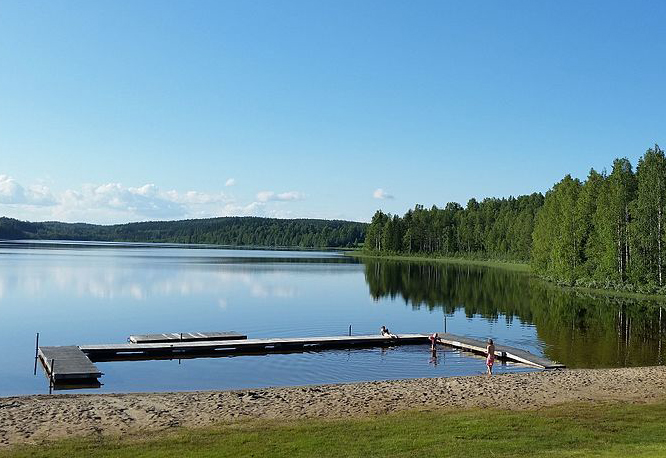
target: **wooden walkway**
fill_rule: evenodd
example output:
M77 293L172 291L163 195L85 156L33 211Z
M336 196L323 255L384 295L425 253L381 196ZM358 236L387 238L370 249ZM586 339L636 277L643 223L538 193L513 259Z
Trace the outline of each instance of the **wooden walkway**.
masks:
M202 341L134 344L130 343L122 344L84 345L79 347L91 360L98 361L121 359L125 355L133 359L140 356L161 355L172 355L177 358L181 355L187 355L202 353L209 355L214 352L218 356L226 356L252 352L273 353L298 349L304 351L317 349L383 346L410 344L422 344L428 342L428 336L424 334L403 334L393 338L378 335L288 338L254 339L248 339L217 341Z
M495 354L498 359L514 361L544 369L557 369L566 368L563 364L558 363L536 355L532 353L518 348L501 345L495 345L496 349ZM481 340L447 333L439 335L441 342L445 345L477 353L486 354L486 342Z
M138 343L156 343L200 341L212 341L235 340L247 339L247 336L233 331L226 331L224 332L203 332L171 333L136 335L129 336L128 341L135 344Z

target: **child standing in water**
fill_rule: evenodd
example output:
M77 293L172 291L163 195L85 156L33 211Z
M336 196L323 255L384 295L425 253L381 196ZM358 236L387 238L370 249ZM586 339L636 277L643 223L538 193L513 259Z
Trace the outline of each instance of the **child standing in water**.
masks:
M486 362L487 368L487 373L490 377L492 374L492 370L495 357L495 346L492 339L488 339L487 352L487 358Z
M436 345L437 343L441 343L438 333L435 332L429 336L429 338L431 342L431 351L436 351Z

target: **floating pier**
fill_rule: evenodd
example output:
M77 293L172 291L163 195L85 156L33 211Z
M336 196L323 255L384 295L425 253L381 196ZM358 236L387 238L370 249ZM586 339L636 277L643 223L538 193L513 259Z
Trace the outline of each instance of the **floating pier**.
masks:
M176 333L149 334L143 335L133 335L129 336L128 341L135 344L140 343L164 343L179 342L202 341L212 341L235 340L247 339L247 336L233 331L227 331L223 332L198 332Z
M174 333L139 335L130 336L129 343L49 347L38 347L38 356L47 375L53 384L79 384L92 387L102 374L93 362L103 361L168 359L235 356L242 355L315 351L336 348L380 347L410 344L430 344L429 334L404 334L389 336L373 335L283 338L249 339L244 335L229 331L225 332ZM562 369L564 365L515 347L496 345L495 355L498 359L512 361L543 369ZM445 333L438 336L440 343L447 346L479 354L486 355L486 341Z
M544 369L564 369L564 365L536 355L530 352L514 347L499 345L495 345L495 357L502 360L509 360ZM445 345L476 353L486 354L486 348L487 344L485 341L449 333L439 334L440 342Z
M394 337L387 337L379 335L287 338L249 339L214 341L195 341L185 342L175 341L166 343L118 344L84 345L78 347L92 360L97 361L119 360L125 357L129 359L150 359L150 356L159 356L172 355L175 359L182 355L203 354L207 356L229 356L256 352L263 353L277 353L296 350L305 351L332 348L342 348L384 346L408 344L422 344L428 342L428 336L424 334L404 334Z
M39 347L38 355L50 380L54 383L63 382L71 382L97 380L102 374L98 369L85 354L76 346L47 346L45 347Z

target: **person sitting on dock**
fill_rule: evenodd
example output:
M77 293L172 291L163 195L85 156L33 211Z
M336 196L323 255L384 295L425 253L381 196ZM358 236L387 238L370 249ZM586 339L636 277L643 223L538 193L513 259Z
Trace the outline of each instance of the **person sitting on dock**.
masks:
M397 338L397 335L392 334L386 326L382 325L380 329L380 334L385 337L396 338Z
M492 375L492 371L495 357L495 347L494 343L492 339L488 339L488 344L486 349L487 351L487 358L486 362L487 368L487 373L490 377Z

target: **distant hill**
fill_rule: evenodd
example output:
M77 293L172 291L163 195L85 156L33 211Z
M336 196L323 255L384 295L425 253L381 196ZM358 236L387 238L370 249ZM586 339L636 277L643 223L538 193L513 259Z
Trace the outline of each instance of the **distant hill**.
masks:
M148 242L210 244L242 246L287 247L355 247L363 242L367 224L363 223L337 220L300 219L283 219L252 217L228 217L171 221L159 221L132 223L113 225L100 225L80 223L45 222L28 222L0 216L0 239L80 240L89 241Z

